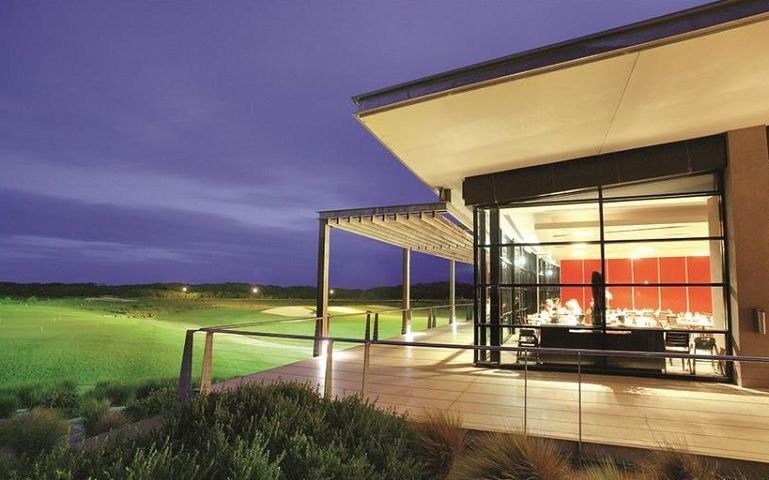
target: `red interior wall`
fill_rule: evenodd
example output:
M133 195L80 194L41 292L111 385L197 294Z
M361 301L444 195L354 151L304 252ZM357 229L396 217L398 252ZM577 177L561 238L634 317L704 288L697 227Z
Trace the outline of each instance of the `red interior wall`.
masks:
M660 258L626 259L607 259L606 281L614 299L608 305L612 308L631 308L669 309L675 312L689 312L712 313L712 289L708 287L645 287L641 285L634 287L611 286L617 283L710 283L710 257L662 257ZM590 284L592 271L600 271L600 260L591 259L587 260L561 260L561 283L577 283ZM561 297L564 302L572 298L577 299L583 308L587 308L592 298L591 287L563 287Z
M711 283L709 257L686 257L688 283ZM688 287L689 303L689 309L693 312L710 312L712 309L712 289L709 287Z
M664 258L660 258L660 282L665 283L684 283L687 281L686 262L686 257L668 257ZM674 312L686 312L688 308L687 305L687 287L661 287L661 303L663 308L672 310Z
M573 283L577 284L584 283L583 278L583 260L563 260L561 263L561 283ZM564 303L570 299L575 298L580 302L580 305L584 305L584 288L580 287L574 287L564 286L561 290L561 297Z
M632 272L632 264L630 259L607 259L607 272L606 279L607 283L633 283ZM613 298L608 305L611 308L632 308L633 300L633 296L632 287L610 287L609 290Z

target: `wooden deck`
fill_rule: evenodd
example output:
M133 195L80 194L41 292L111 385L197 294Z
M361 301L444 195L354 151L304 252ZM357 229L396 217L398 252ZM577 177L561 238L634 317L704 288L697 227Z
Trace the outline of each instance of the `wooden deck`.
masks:
M696 453L736 459L769 462L769 392L742 389L733 385L676 380L597 375L582 375L582 417L583 441L624 446L657 448L671 446ZM415 347L373 346L371 350L369 386L369 397L383 407L391 407L417 418L430 410L442 410L458 414L467 428L494 431L523 430L524 398L524 375L522 371L479 368L472 366L472 351L466 351ZM528 372L528 433L560 439L576 440L578 435L578 390L577 375L572 373ZM325 374L325 357L300 362L215 385L215 389L227 388L243 382L269 382L280 380L307 382L322 388ZM363 348L356 348L335 352L333 359L333 390L335 395L359 394L361 390ZM472 325L461 323L455 326L442 327L408 337L413 340L466 344L472 341Z

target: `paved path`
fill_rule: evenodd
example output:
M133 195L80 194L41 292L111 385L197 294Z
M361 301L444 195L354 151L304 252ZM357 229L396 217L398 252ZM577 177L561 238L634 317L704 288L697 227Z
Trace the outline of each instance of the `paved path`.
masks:
M601 375L582 375L583 441L641 447L675 446L697 453L730 458L769 462L769 393L744 389L725 384ZM472 352L397 346L376 346L371 349L369 397L382 407L390 407L418 418L427 411L439 409L458 414L467 428L497 431L523 430L524 371L481 368L472 366ZM528 372L528 431L533 434L562 439L576 440L578 433L578 386L576 373ZM303 361L216 385L217 390L244 382L270 382L278 380L293 380L323 386L325 370L325 357ZM354 348L334 353L334 395L360 394L363 348ZM472 342L472 326L463 322L456 326L442 327L408 336L414 340L466 344Z

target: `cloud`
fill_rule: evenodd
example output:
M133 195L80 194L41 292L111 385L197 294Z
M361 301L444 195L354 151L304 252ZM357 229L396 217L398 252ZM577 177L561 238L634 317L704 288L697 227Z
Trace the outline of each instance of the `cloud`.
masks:
M139 246L125 243L101 241L90 241L56 237L25 235L11 235L0 238L0 259L18 259L25 258L29 259L42 258L88 258L92 260L116 263L129 263L154 261L195 262L194 252L153 246Z
M183 213L205 214L230 220L252 228L273 228L292 231L310 229L316 216L314 203L308 200L312 191L309 179L298 177L287 185L254 185L244 186L222 185L212 182L188 178L181 175L162 175L150 171L143 173L78 166L63 166L52 163L10 157L0 158L5 167L0 179L0 187L36 194L42 194L68 200L75 200L91 204L102 204L136 208L174 210Z

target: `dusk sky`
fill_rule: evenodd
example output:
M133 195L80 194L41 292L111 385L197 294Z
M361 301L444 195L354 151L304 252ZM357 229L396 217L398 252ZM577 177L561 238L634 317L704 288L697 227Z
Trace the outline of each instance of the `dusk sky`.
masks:
M705 3L693 0L521 1L398 1L38 2L0 1L0 281L132 283L233 281L293 285L315 283L318 210L433 201L435 196L354 120L351 96L420 77L638 21ZM362 287L400 283L400 249L333 231L331 255L331 286ZM447 280L447 261L414 255L413 282ZM470 266L460 268L459 280L471 281Z

